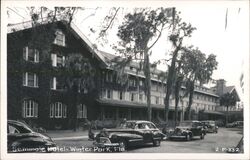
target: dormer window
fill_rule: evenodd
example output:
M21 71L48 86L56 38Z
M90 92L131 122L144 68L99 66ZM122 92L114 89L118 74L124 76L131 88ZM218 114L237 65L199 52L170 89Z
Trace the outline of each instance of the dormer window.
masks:
M65 46L65 36L63 32L61 30L57 30L55 33L56 37L55 36L54 44L60 45L61 46Z
M28 46L27 46L23 48L23 59L27 61L38 63L39 61L39 51L36 49L29 48Z

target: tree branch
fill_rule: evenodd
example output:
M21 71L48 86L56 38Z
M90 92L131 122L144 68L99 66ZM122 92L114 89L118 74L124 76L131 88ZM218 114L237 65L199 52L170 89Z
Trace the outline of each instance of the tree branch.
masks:
M165 25L166 24L162 24L161 30L159 30L159 34L157 38L154 42L148 49L149 50L154 46L159 39L162 33L163 29Z
M100 38L102 35L103 34L109 29L115 18L117 14L120 9L120 7L118 7L115 12L115 13L109 23L107 27L101 31L98 38Z

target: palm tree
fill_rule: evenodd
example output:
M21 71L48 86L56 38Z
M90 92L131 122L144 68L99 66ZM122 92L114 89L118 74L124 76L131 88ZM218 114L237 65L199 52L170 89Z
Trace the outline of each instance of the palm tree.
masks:
M237 96L236 98L235 94L231 93L227 93L223 94L220 98L220 106L225 106L226 108L226 126L228 122L228 110L229 106L235 106L237 101Z

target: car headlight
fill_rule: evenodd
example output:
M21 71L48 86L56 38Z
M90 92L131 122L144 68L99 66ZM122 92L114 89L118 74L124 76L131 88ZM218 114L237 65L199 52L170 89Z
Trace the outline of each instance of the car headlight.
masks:
M12 147L16 147L20 146L21 143L19 142L13 142L11 146Z

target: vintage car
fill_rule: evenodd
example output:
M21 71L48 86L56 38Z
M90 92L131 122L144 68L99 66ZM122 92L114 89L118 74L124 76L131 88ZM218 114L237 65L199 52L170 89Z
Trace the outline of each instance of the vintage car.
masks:
M153 123L148 121L134 120L130 120L125 122L118 127L113 129L104 129L99 133L95 136L95 140L94 145L98 147L104 147L102 148L109 147L119 147L124 149L124 150L128 149L128 147L132 146L145 144L148 143L153 143L154 146L160 146L161 141L163 140L165 136Z
M21 152L51 152L55 151L56 147L56 145L52 140L51 138L43 134L35 132L26 124L18 121L12 120L8 120L7 125L7 136L8 152L12 153Z
M206 132L204 128L202 123L199 121L181 121L178 126L176 126L174 130L170 133L169 139L184 139L188 141L192 139L193 137L198 136L201 138L199 139L204 139Z
M206 132L209 133L218 133L218 127L215 122L216 121L212 121L209 120L205 121L201 121L206 128Z

